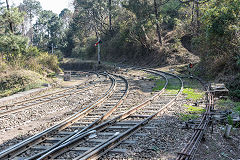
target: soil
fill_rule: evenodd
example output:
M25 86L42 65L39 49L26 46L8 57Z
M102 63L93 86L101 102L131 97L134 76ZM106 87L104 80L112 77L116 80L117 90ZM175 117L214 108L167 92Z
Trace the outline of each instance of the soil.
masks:
M167 160L176 159L177 153L181 151L191 137L193 132L191 129L182 129L183 121L180 117L180 113L186 113L186 108L183 104L192 104L195 102L185 98L187 95L181 95L174 105L163 115L156 118L150 122L147 126L155 127L152 129L143 129L138 132L146 133L146 136L139 138L136 143L128 146L128 152L125 154L112 154L106 155L101 159L156 159ZM88 91L78 97L71 97L70 99L66 99L63 101L74 101L67 106L55 111L38 119L32 120L20 126L13 127L4 131L0 130L0 151L25 139L53 125L58 123L73 113L77 107L72 106L76 104L77 99L85 98L85 100L80 102L79 106L86 104L95 99L100 95L100 87ZM240 160L240 128L234 128L230 133L231 138L227 139L223 137L225 125L215 124L212 133L209 127L205 134L205 141L202 141L196 153L195 160L214 160L218 159L229 160ZM154 85L154 81L149 80L146 73L141 71L131 70L128 71L122 70L118 73L125 77L126 77L129 82L129 94L121 106L129 106L129 108L139 104L151 96L152 89ZM174 66L167 66L159 69L166 71L176 73L181 68L186 66L184 65L178 65ZM66 82L63 86L69 87L72 82ZM193 87L202 90L199 83ZM54 105L60 105L53 101L49 106ZM72 84L77 84L77 82L73 79ZM190 83L186 86L192 85ZM115 117L117 114L113 114Z

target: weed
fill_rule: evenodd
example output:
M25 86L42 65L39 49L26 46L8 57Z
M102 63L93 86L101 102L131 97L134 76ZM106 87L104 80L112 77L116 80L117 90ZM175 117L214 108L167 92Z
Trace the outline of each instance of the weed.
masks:
M217 106L221 108L222 109L230 109L230 108L237 112L240 112L240 102L235 102L229 99L225 100L220 100L217 102Z
M148 74L147 78L152 80L156 80L161 78L159 76L149 75Z
M206 111L205 110L205 109L199 107L195 107L190 105L184 104L184 105L187 109L188 112L192 113L196 113L200 114Z
M195 114L186 114L180 113L180 119L183 121L193 120L199 118L199 115Z
M153 91L161 91L159 90L163 89L164 85L165 85L165 81L163 80L157 80L155 83L155 88L154 86Z
M233 125L233 119L231 115L229 115L227 116L228 124Z
M56 78L56 73L52 72L54 73L49 73L47 76L47 77L52 78Z
M185 88L183 91L183 93L187 95L187 97L185 98L190 99L196 101L202 99L204 95L205 94L197 92L190 88Z
M168 84L166 89L166 93L171 94L177 94L179 92L180 86L179 81L178 81L174 79L169 79Z
M238 107L237 105L234 109L234 111L238 113L239 115L240 113L240 103ZM238 101L238 103L239 103L239 102Z

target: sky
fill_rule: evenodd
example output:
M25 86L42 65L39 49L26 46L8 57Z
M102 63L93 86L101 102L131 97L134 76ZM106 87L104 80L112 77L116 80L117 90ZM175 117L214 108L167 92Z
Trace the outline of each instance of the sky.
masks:
M60 12L63 10L61 9L67 8L71 9L73 7L71 7L72 5L71 4L73 0L37 0L41 3L41 7L42 6L44 10L51 10L55 13L60 14ZM23 0L9 0L10 5L15 4L15 5L19 5Z

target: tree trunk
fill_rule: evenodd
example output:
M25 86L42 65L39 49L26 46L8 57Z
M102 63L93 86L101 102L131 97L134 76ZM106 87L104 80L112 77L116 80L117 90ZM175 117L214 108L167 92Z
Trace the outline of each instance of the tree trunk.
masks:
M112 0L109 0L108 6L109 4L108 8L109 6L109 28L111 34L112 32L112 12L111 14L112 8Z
M197 18L197 33L199 33L200 24L199 19L199 0L197 0L196 8L197 8L196 12L197 16L196 20Z
M159 20L158 22L159 15L158 8L156 0L154 0L154 10L156 18L156 32L158 36L158 39L161 46L162 44L162 40L160 30Z
M194 21L194 13L195 5L195 1L193 1L192 12L192 17L191 24L193 27Z
M13 31L13 25L11 21L9 19L9 24L11 33L13 33L14 29ZM8 0L6 0L7 8L8 11L10 11L10 9L9 5Z
M32 21L32 12L30 10L30 40L32 45L33 39L33 34Z

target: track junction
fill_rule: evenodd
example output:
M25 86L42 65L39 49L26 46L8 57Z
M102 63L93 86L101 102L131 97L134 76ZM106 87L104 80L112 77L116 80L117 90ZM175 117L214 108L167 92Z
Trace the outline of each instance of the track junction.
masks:
M146 125L157 117L164 115L180 96L183 89L183 82L181 78L173 74L168 73L152 69L136 68L132 68L129 70L138 70L160 78L164 83L162 89L151 93L144 101L140 102L136 105L130 106L123 106L124 101L128 98L129 90L129 84L127 79L120 75L106 72L96 74L95 78L90 78L83 83L79 85L41 96L24 101L15 103L10 106L3 106L0 115L5 116L30 108L36 105L47 103L51 101L76 94L95 86L98 83L103 84L108 81L109 85L105 85L100 97L94 101L86 105L81 106L81 108L70 116L57 124L4 150L0 152L0 159L56 159L97 159L103 157L108 157L108 154L115 153L124 154L127 150L127 146L134 143L138 140L131 137L145 136L139 132L142 128L149 129ZM195 132L188 146L180 154L179 159L185 159L190 158L192 151L196 145L191 143L199 143L200 136L209 123L204 120L208 119L210 108L209 108L203 118L203 122ZM175 92L170 92L166 89L171 85L174 85L176 89ZM212 101L212 97L209 95L209 101Z

